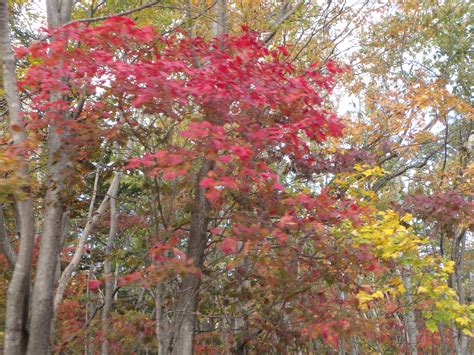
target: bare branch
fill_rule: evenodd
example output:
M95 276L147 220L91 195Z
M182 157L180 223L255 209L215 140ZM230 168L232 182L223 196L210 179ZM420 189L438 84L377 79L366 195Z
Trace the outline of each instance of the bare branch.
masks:
M151 7L158 5L160 2L160 0L156 0L158 1L152 1L144 4L135 8L121 12L121 13L109 15L87 18L74 20L67 23L64 25L67 25L75 23L88 23L100 21L109 19L113 17L120 16L126 16L136 12L138 12ZM170 8L174 9L176 7L170 6L166 6L162 5L159 7L164 8Z
M273 30L268 34L264 40L264 43L268 45L276 34L279 28L286 20L292 16L295 12L304 2L303 0L300 0L295 6L291 7L290 6L292 2L293 1L289 1L284 4L281 10L280 15L273 25Z

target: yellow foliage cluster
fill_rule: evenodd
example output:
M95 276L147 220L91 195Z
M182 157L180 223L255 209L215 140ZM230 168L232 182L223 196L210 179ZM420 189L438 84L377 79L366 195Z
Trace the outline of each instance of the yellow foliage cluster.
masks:
M377 212L377 218L360 227L353 230L352 234L355 246L364 244L370 246L374 253L382 259L392 263L398 269L404 269L411 274L413 290L406 289L399 272L395 272L394 276L376 288L372 293L361 291L356 295L361 310L367 310L371 303L386 298L403 299L409 291L416 300L415 304L422 304L422 301L427 301L428 308L422 310L428 329L433 332L437 331L438 323L453 321L462 329L464 334L472 336L471 330L474 326L474 306L460 304L456 291L448 286L447 282L448 276L454 272L455 262L438 257L423 252L423 246L427 243L427 239L420 238L411 229L404 226L411 221L412 216L407 214L401 218L394 210Z
M364 225L358 229L354 229L352 233L355 245L368 244L374 248L376 255L384 259L397 258L402 257L403 253L414 251L427 240L420 239L399 223L402 221L407 222L411 220L412 216L407 214L400 219L399 215L391 209L387 211L381 211L377 213L377 217L372 223Z

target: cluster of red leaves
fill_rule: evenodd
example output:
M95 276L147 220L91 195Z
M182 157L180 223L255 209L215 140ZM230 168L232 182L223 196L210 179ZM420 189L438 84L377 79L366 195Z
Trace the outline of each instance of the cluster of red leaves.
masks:
M84 327L85 312L84 307L78 300L64 300L59 307L57 311L58 327L57 326L58 331L55 351L59 352L67 348L75 342L84 343L86 337L86 333Z
M330 173L335 174L354 171L354 166L357 164L368 164L370 165L375 163L375 155L365 150L347 150L341 149L330 155L325 152L317 152L314 156L316 161L310 166L300 166L299 168L308 175L312 173L322 174L323 173Z
M54 121L56 125L70 132L67 143L80 145L97 143L118 122L127 121L130 112L136 109L155 114L159 113L178 121L192 113L195 119L181 135L197 143L191 150L179 149L175 151L157 152L131 162L129 168L140 164L161 167L167 178L175 178L186 173L190 166L187 162L203 153L227 164L233 156L241 161L251 161L265 150L275 150L281 155L309 164L315 162L308 146L308 141L322 142L327 136L337 136L341 134L342 125L334 115L321 108L321 100L318 90L330 91L334 85L333 75L341 71L332 63L327 64L325 73L317 67L298 72L285 58L283 50L270 50L257 40L256 34L249 32L239 36L227 37L208 43L200 38L188 39L164 38L157 35L151 27L138 28L128 18L113 18L94 28L79 24L74 24L49 32L54 41L34 43L28 51L18 50L19 55L27 54L34 63L20 83L21 89L30 93L31 103L27 121L29 129L39 129ZM270 169L263 164L254 175L258 178Z
M218 162L213 176L202 182L209 188L208 197L216 202L219 198L218 186L248 192L249 184L268 185L269 189L280 190L282 186L265 158L268 152L310 165L316 161L309 147L310 141L321 142L328 136L340 136L342 126L335 116L321 107L321 100L318 90L331 91L334 82L333 74L339 72L331 62L325 76L316 67L299 72L284 57L281 50L270 50L258 41L255 34L248 32L239 36L222 38L209 44L200 38L188 39L164 38L156 35L151 27L138 28L128 19L114 18L95 28L77 24L50 32L55 41L34 43L28 53L35 63L20 84L22 89L29 92L32 102L28 117L28 127L33 128L44 127L52 121L71 132L67 139L69 144L98 141L105 133L97 127L111 127L116 121L126 122L133 109L163 115L180 122L191 114L195 117L181 135L194 142L191 149L172 147L130 161L128 168L152 166L151 174L163 173L165 178L172 179L186 174L192 167L190 161L203 155ZM86 100L75 106L72 101Z
M434 223L437 230L445 230L457 225L464 221L472 221L474 217L474 203L466 200L461 192L453 191L441 192L430 195L419 193L407 196L404 203L400 208L429 223ZM470 223L470 227L474 228L474 223Z

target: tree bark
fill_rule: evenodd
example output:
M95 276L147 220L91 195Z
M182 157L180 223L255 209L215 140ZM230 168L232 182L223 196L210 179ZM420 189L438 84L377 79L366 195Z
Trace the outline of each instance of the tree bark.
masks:
M173 332L170 341L170 346L169 350L172 354L183 355L193 354L195 316L198 300L198 294L200 283L200 276L193 273L189 273L184 278L180 288L173 323ZM199 185L200 181L213 169L214 162L205 158L199 172L196 183L195 199L191 216L191 226L187 252L187 259L192 260L195 267L201 269L204 263L204 254L207 243L207 231L209 220L209 214L210 206L205 196L205 189Z
M162 282L156 286L154 293L155 301L156 325L155 330L158 345L158 350L157 355L165 355L166 353L167 336L167 332L164 328L164 322L165 320L163 316L163 301L162 303L163 298L164 288Z
M57 262L60 252L61 226L61 222L64 211L65 173L68 168L68 156L61 151L64 149L61 136L55 132L55 127L51 127L49 138L48 177L47 183L48 187L45 199L45 211L42 236L35 280L32 297L32 302L30 332L30 339L28 347L28 354L45 354L49 352L51 328L51 324L53 317L53 307L54 287Z
M411 277L408 271L402 270L402 278L404 286L406 290L406 311L405 320L408 338L408 343L409 353L412 355L417 355L417 335L416 318L415 313L413 307L413 294L411 281Z
M121 174L117 172L117 178L118 182L114 184L114 188L111 192L110 199L110 226L105 253L104 267L105 287L104 305L102 312L102 331L104 338L101 347L101 355L107 355L109 352L109 344L107 339L107 335L109 330L110 314L113 302L114 288L114 281L112 273L112 268L110 256L114 246L118 220L117 204L116 200L117 198L119 185Z
M217 0L215 10L216 8L216 13L214 17L214 21L212 23L212 31L214 36L217 37L223 35L228 32L227 31L227 0Z
M47 15L48 27L59 27L71 21L71 17L73 1L71 0L47 0L46 3Z
M31 263L34 240L34 223L33 204L30 192L31 181L29 171L29 164L27 158L19 155L20 164L17 173L22 180L24 187L21 192L16 196L19 219L20 243L13 273L7 293L4 350L5 354L21 354L25 352L28 340L27 324L28 318L28 311L31 277ZM21 117L21 105L17 88L15 59L11 47L11 41L8 23L8 6L6 0L0 0L0 51L3 67L3 83L9 114L13 144L20 147L26 147L27 137L24 124Z
M28 344L28 354L47 354L51 352L50 344L54 311L53 305L55 277L58 257L59 259L61 236L61 223L64 211L67 179L69 168L71 151L64 141L68 134L66 129L62 134L58 129L65 129L52 123L49 128L48 140L47 189L45 199L43 228L35 281L32 296L32 302L30 328L30 338ZM47 10L48 28L58 27L70 20L72 5L72 0L61 1L57 0L48 0L46 4ZM59 95L52 94L52 100L62 99Z
M62 250L65 242L70 232L70 224L69 226L70 218L70 213L68 210L63 213L61 224L61 228L60 245L59 247L60 251ZM56 287L61 274L61 265L60 254L57 259L55 275L54 283Z
M459 303L463 305L465 304L465 294L462 277L463 275L463 270L467 230L463 228L457 233L452 236L451 260L455 262L455 268L454 273L450 275L450 287L456 290L459 299ZM457 355L467 354L468 339L467 335L463 334L461 329L456 326L454 322L451 323L453 341Z

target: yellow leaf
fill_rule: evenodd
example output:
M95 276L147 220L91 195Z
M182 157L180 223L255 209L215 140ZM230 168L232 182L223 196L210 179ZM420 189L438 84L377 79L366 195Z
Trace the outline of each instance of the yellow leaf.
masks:
M469 321L465 318L457 317L455 320L457 323L463 326L464 326L468 325Z
M422 286L421 285L418 289L418 293L426 293L428 291L426 287Z
M361 304L362 304L366 303L372 299L370 294L369 294L364 291L360 291L356 296Z
M410 222L413 216L410 214L406 214L400 219L405 222Z
M467 329L463 329L462 332L466 335L470 336L470 337L474 338L474 333L470 331Z
M373 299L378 298L383 298L383 293L380 291L376 291L376 292L372 294L372 297Z
M454 268L455 262L450 260L446 262L443 269L445 269L443 270L449 273L453 273L454 272Z

